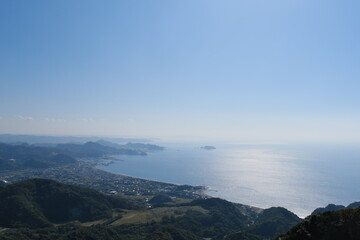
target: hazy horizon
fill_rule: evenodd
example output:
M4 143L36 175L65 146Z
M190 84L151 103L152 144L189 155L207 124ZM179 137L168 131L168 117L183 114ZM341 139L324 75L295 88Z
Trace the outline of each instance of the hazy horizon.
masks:
M24 1L1 1L0 10L0 134L73 135L91 135L169 139L188 139L255 142L287 142L291 141L314 142L360 142L360 83L359 79L360 33L357 29L360 18L358 11L360 5L359 1L288 1L282 0L269 2L264 0L224 1L109 1L105 3L97 1Z

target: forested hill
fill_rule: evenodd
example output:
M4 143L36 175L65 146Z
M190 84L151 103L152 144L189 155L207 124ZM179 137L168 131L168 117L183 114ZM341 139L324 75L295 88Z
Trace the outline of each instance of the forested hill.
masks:
M255 219L255 223L250 226L243 231L227 236L225 240L249 239L250 240L264 239L268 239L273 237L280 233L285 232L295 225L301 221L301 219L291 212L284 208L280 207L271 207L273 208L266 209L259 214Z
M114 208L131 209L138 208L138 205L132 200L122 197L116 197L103 194L93 190L67 185L50 180L40 179L34 179L16 183L0 188L0 227L27 227L34 228L50 226L54 223L61 223L74 220L85 221L90 221L105 218L111 218Z
M308 217L302 222L294 227L288 232L274 239L279 240L360 240L360 207L355 209L344 209L336 211L330 211L326 212L316 215L312 215Z
M28 239L47 240L53 239L64 240L85 240L122 239L143 240L147 239L160 240L198 240L206 238L215 240L230 239L235 239L239 236L250 236L254 239L266 239L270 237L274 237L282 232L287 230L300 220L297 216L282 208L272 208L265 210L255 210L248 206L233 203L217 198L202 199L184 202L180 200L164 201L160 204L145 208L145 201L142 202L140 198L128 198L106 195L87 189L66 185L51 180L34 179L16 183L0 188L0 240ZM85 222L84 224L76 222L74 220ZM10 228L1 231L1 227ZM95 220L99 220L95 223L91 223Z
M0 170L16 170L28 168L44 168L64 165L65 164L75 163L77 161L72 157L63 153L64 152L56 148L40 147L26 144L18 145L12 145L0 143Z
M315 215L321 213L327 212L330 211L334 211L347 208L349 209L353 209L359 207L360 207L360 202L353 202L346 207L342 205L328 204L326 207L320 208L315 209L311 214L311 215Z

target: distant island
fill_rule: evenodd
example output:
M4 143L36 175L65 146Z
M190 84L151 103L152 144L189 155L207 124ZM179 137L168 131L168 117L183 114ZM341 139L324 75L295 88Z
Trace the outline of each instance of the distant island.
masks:
M217 149L213 146L202 146L201 149L208 150L212 150Z

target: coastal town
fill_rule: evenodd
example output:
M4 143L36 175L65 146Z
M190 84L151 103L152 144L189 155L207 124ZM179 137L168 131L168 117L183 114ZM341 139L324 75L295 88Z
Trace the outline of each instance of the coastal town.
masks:
M0 179L4 182L11 183L32 178L40 178L56 180L63 183L90 188L108 194L119 194L135 196L151 196L160 193L165 193L172 197L178 198L195 199L208 197L204 194L205 186L200 186L180 185L160 182L156 181L138 178L108 172L95 168L98 163L83 161L79 161L76 163L62 166L43 169L29 169L13 171L0 171Z

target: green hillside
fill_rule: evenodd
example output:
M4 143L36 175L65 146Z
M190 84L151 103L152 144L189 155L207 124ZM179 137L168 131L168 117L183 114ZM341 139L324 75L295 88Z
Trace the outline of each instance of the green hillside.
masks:
M276 238L278 240L346 240L360 240L360 208L355 209L344 209L336 211L330 211L326 212L316 215L312 215L308 217L302 222L294 227L289 231L287 233L283 234Z
M61 151L57 149L44 147L39 147L25 144L21 145L12 145L0 143L0 170L17 170L29 168L45 168L64 165L74 163L77 161L72 157L65 154Z
M9 185L0 189L0 222L0 226L5 227L15 227L24 226L34 228L48 226L54 223L60 223L74 220L85 221L91 221L103 218L107 218L111 217L114 208L132 209L137 206L133 201L123 198L105 195L89 189L66 185L51 180L37 179L33 179Z
M262 239L266 239L274 237L280 233L285 232L302 220L297 216L291 212L284 208L278 207L271 207L273 208L266 209L259 214L255 220L254 224L244 230L244 231L233 234L228 235L225 240L246 239L253 240Z
M251 240L268 239L288 230L300 220L297 216L283 208L273 208L262 210L249 207L244 205L236 204L217 198L200 199L189 202L182 200L166 201L160 204L156 204L149 208L145 208L145 200L142 208L139 204L141 199L134 200L102 194L93 190L62 184L51 180L33 179L26 181L20 182L0 188L0 227L9 229L0 229L0 240L30 239L47 240L51 239L66 240L83 240L124 239L143 240L147 239L158 240L196 240L203 239L224 240L244 239Z

